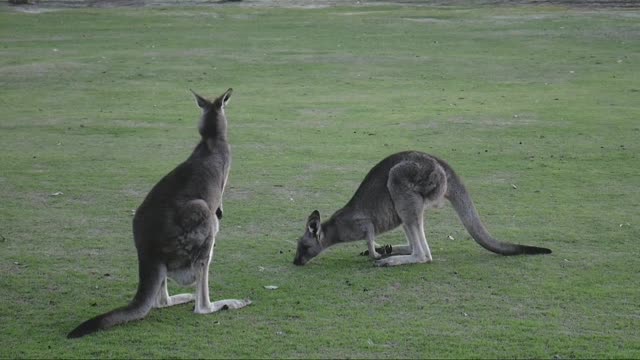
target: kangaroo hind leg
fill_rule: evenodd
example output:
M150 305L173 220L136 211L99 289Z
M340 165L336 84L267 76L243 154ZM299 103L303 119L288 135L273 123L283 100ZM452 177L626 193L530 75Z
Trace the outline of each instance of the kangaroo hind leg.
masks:
M251 304L249 299L238 300L234 299L219 300L211 303L209 293L209 269L215 243L215 237L219 228L217 217L211 217L211 224L207 225L211 227L212 231L210 233L211 238L210 247L208 251L208 255L198 260L195 265L196 277L195 307L194 312L198 314L208 314L216 312L220 310L233 309L238 309Z
M390 171L387 186L398 216L402 222L405 235L408 241L408 245L395 247L390 257L376 261L376 266L393 266L405 264L430 262L432 258L424 233L423 215L425 208L425 200L434 190L438 191L442 185L439 181L439 174L432 175L437 170L432 163L428 162L424 164L411 161L406 161L397 164Z
M407 244L403 245L387 245L390 251L384 256L411 255L413 252L413 246L411 240ZM420 238L420 242L422 249L425 253L427 255L428 261L431 261L431 255L430 250L426 241L423 235L425 234L422 219L417 219L421 222L419 225L419 230L417 234ZM405 235L408 240L412 235L408 234L414 234L412 230L405 228Z
M168 290L168 279L166 276L163 281L154 306L156 308L162 308L187 303L195 300L195 295L191 293L178 294L170 296Z
M409 241L409 246L411 249L411 253L407 255L397 255L384 258L375 262L375 266L394 266L406 264L431 262L431 257L430 253L425 253L425 247L426 243L422 245L419 228L415 223L410 225L403 225L406 237Z
M216 312L220 310L233 309L239 309L251 304L249 299L238 300L234 299L228 299L211 302L209 295L208 277L209 269L209 260L207 263L202 265L198 271L196 286L195 305L194 312L200 314L208 314Z

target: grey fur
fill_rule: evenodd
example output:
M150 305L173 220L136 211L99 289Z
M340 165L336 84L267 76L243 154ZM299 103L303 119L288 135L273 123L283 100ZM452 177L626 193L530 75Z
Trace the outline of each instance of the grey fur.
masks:
M390 155L371 169L349 202L342 208L337 211L325 222L321 222L320 215L317 209L308 217L306 231L299 240L294 261L295 265L304 265L327 248L339 243L361 240L367 240L368 254L375 259L376 266L390 266L413 263L432 262L432 257L425 237L423 213L428 208L440 207L445 199L449 200L456 211L463 224L474 240L487 250L504 255L533 254L549 254L551 250L544 248L500 242L490 235L481 221L471 198L461 180L446 162L433 156L417 151L407 151ZM409 245L393 246L389 256L384 257L376 251L376 236L393 229L402 225Z
M222 300L211 303L209 298L208 281L209 264L212 258L216 235L219 229L219 220L223 215L222 198L231 162L230 147L227 140L227 121L224 111L233 90L229 89L214 101L210 101L194 93L198 105L203 111L199 124L201 139L189 158L164 177L154 186L136 212L133 221L133 234L139 262L139 283L137 293L128 305L95 317L81 324L68 334L68 338L76 338L129 321L143 319L153 307L165 307L195 301L195 313L209 313L228 308L236 309L249 305L251 300ZM169 296L167 289L167 278L171 278L182 285L196 285L195 294L181 294Z

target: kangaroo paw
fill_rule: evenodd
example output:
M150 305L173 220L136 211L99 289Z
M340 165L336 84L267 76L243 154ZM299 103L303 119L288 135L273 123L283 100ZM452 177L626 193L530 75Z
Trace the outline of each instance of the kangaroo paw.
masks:
M379 259L381 255L380 248L376 248L375 255L374 253L371 257L375 259ZM368 249L366 250L365 250L358 254L361 256L370 256L370 253Z
M384 256L387 255L391 254L392 250L392 245L388 244L386 245L380 246L375 248L376 253L377 253ZM368 256L369 254L369 250L364 250L358 255L363 256Z

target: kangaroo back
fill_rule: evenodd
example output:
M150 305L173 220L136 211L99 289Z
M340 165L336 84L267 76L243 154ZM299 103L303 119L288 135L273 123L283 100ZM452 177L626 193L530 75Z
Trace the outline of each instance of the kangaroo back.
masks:
M548 254L552 251L546 248L515 244L498 241L491 236L480 219L479 215L469 194L462 181L453 170L445 161L438 159L447 174L447 191L445 196L451 203L457 213L465 228L475 241L487 250L503 255L538 254Z

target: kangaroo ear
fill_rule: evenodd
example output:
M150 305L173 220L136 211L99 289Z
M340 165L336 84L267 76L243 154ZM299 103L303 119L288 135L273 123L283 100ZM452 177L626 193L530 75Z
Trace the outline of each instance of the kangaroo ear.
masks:
M190 89L191 93L192 92L196 99L197 104L200 108L204 108L212 104L211 103L211 102L199 95L192 90Z
M310 216L309 216L307 224L307 228L310 233L317 237L320 230L321 225L321 221L319 212L315 209Z
M228 90L217 99L219 103L222 108L226 107L226 106L230 99L233 90L234 89L230 88Z

